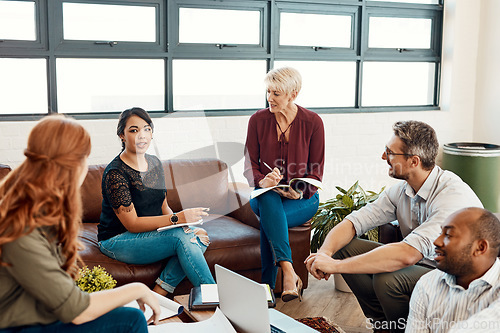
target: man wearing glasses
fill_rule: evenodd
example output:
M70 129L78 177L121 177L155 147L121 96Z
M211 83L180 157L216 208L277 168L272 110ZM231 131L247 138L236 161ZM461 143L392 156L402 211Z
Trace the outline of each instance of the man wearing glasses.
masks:
M404 331L409 310L409 300L414 287L420 277L435 267L433 242L440 234L442 224L447 217L458 210L467 207L483 207L480 201L471 188L452 172L442 170L435 162L439 146L434 129L425 123L417 121L398 121L393 126L394 134L385 147L382 157L389 164L389 176L403 181L384 191L376 201L349 215L339 224L331 230L318 252L310 255L305 261L308 271L318 279L328 279L332 273L341 273L356 297L367 319L367 326L377 331ZM370 229L398 220L404 240L384 245L356 238Z

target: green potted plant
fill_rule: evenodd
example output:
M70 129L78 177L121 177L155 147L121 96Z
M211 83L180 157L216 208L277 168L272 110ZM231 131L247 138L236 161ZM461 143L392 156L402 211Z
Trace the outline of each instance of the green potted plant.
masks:
M384 186L379 192L367 191L363 190L357 180L348 190L335 186L340 193L335 197L320 204L317 212L313 217L311 221L311 227L313 231L313 236L311 242L311 252L317 252L320 248L331 229L338 224L348 215L352 212L361 208L367 204L376 200L385 188ZM334 275L336 288L342 291L350 291L340 275ZM374 241L378 241L378 227L370 230L361 237Z
M117 282L105 269L99 265L100 266L96 266L91 270L86 266L82 267L79 271L79 277L75 282L80 289L86 292L90 293L103 290L111 289L115 287Z

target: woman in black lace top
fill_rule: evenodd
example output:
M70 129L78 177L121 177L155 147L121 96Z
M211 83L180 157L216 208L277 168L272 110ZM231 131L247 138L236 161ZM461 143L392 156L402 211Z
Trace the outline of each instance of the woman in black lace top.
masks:
M156 281L155 291L163 295L173 291L186 275L193 285L208 284L215 283L203 255L209 243L206 231L200 228L180 227L158 232L156 228L172 225L195 222L208 215L208 208L194 208L175 213L168 207L164 173L160 160L154 156L146 154L152 138L153 126L152 121L147 112L140 108L134 108L123 111L120 117L116 132L122 141L122 151L105 169L102 181L102 190L103 196L102 211L98 228L98 238L101 252L112 258L131 264L148 264L170 257L166 266Z

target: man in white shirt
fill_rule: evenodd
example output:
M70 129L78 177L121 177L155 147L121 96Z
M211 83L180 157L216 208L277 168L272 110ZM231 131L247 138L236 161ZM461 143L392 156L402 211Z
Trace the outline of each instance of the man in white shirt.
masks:
M403 331L409 309L409 300L414 287L419 278L433 268L434 249L433 242L439 235L443 221L454 212L462 208L473 206L482 207L481 203L471 188L452 172L446 171L435 165L435 161L439 146L435 131L427 124L417 121L400 121L393 125L394 134L387 144L382 157L389 164L389 176L403 181L383 192L376 201L349 215L330 231L319 251L310 255L305 262L310 273L318 279L328 279L332 273L341 273L358 300L367 320L367 326L380 331ZM384 245L356 238L368 230L395 220L399 223L404 239L399 242Z
M496 332L500 332L500 299L498 299L493 303L486 308L475 314L465 321L459 323L450 329L449 333L473 333Z
M428 332L443 333L450 330L458 332L500 332L499 305L497 301L500 295L500 262L497 257L500 249L500 222L496 216L489 211L479 208L467 208L457 212L449 217L443 225L441 235L435 240L437 269L423 276L416 285L410 301L410 311L407 323L406 333Z

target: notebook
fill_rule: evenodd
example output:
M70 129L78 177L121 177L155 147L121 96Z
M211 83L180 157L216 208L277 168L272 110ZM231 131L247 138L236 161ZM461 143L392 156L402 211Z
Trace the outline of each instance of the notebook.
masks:
M278 332L297 333L317 332L317 331L274 309L269 309L267 300L265 287L249 279L216 264L215 269L218 288L219 300L219 307L232 324L239 332L246 333L271 333L271 325L278 329Z
M190 292L188 306L189 310L213 310L218 307L219 304L218 299L217 284L209 284L205 285L201 284L203 285L197 287L193 287ZM268 284L261 284L267 289L267 295L268 307L276 307L276 301L274 295ZM210 293L214 293L214 294L217 299L206 301L202 298L207 289Z

